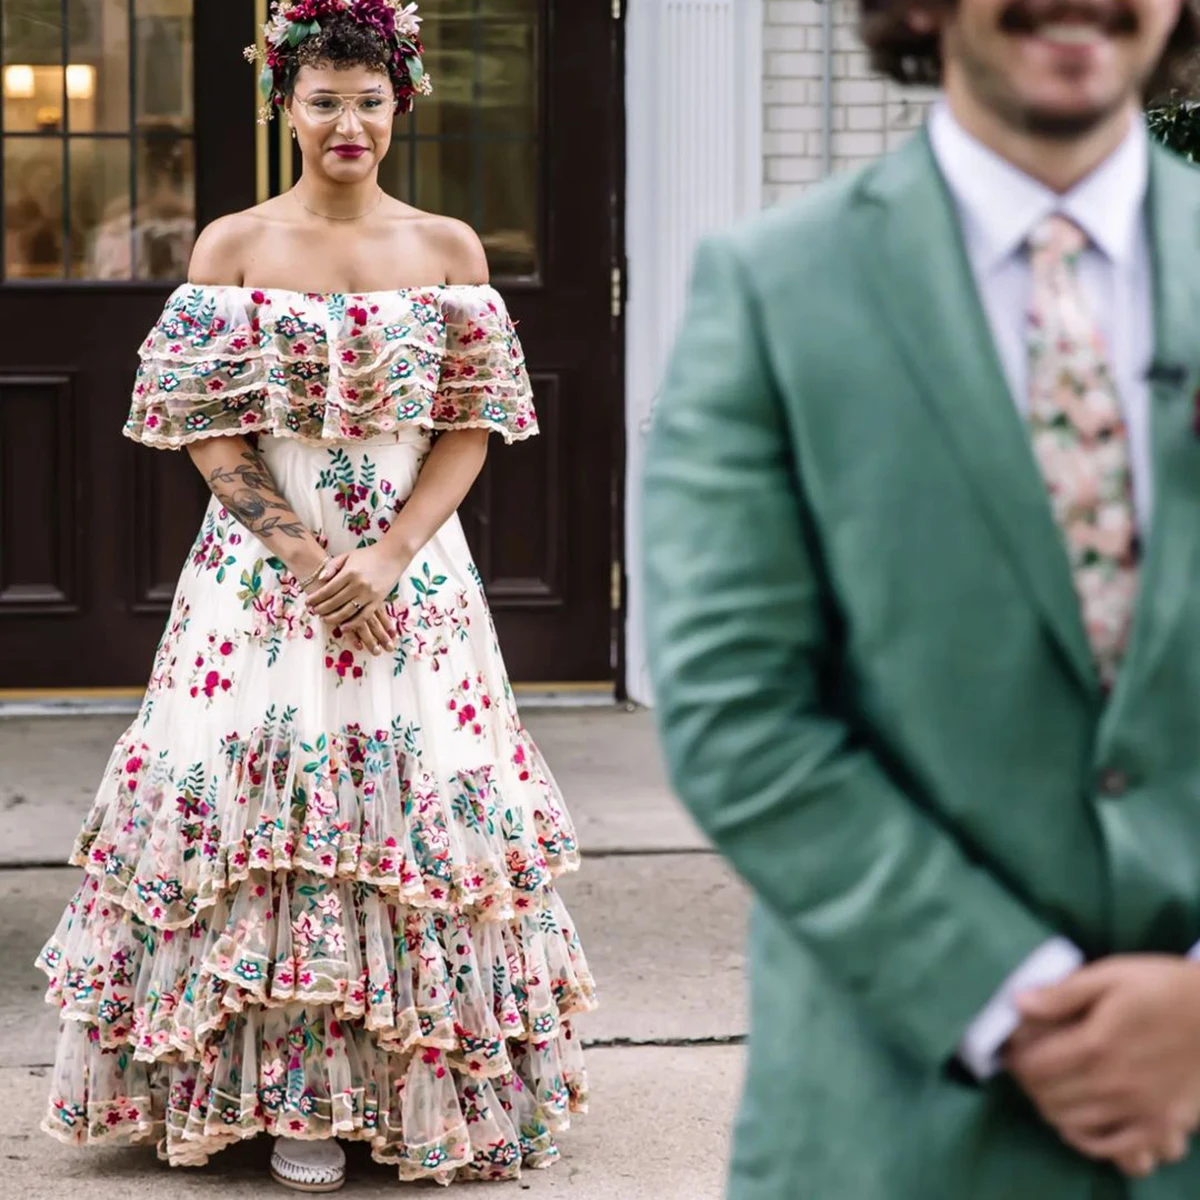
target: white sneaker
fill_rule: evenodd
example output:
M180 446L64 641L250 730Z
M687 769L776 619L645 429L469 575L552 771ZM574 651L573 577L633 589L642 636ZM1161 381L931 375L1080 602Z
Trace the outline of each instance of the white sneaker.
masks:
M275 1140L271 1161L271 1172L274 1179L287 1188L308 1193L323 1193L337 1191L345 1184L346 1170L345 1152L335 1139L303 1140L280 1137Z

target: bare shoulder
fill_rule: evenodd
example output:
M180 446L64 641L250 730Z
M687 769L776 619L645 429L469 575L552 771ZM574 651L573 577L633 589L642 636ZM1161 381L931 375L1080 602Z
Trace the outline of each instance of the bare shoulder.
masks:
M209 224L199 235L194 246L188 272L188 282L204 285L240 285L243 280L248 250L262 233L264 226L272 220L273 200L253 208L222 216Z
M490 276L486 253L478 235L467 223L454 218L428 213L420 215L423 236L431 250L442 263L447 284L483 284L489 281Z

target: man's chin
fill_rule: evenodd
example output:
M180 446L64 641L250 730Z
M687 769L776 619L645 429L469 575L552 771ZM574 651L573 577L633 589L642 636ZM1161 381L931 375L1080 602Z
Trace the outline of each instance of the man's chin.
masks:
M1017 124L1025 132L1046 140L1069 142L1086 136L1110 120L1114 114L1124 107L1124 101L1116 101L1105 104L1071 105L1029 104L1015 114Z

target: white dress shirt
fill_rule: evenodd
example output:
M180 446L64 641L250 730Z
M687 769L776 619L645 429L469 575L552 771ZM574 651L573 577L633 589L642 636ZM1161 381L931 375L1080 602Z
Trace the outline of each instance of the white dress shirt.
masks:
M934 156L955 204L970 264L1014 403L1023 415L1028 411L1026 319L1033 285L1026 241L1037 225L1053 212L1069 217L1090 239L1079 263L1080 280L1106 344L1128 432L1136 515L1144 536L1148 532L1153 500L1150 443L1150 386L1147 378L1154 351L1151 258L1145 212L1149 167L1148 137L1143 122L1136 121L1116 151L1072 190L1060 195L1031 178L966 133L943 102L933 111L928 128ZM1018 967L969 1027L959 1047L960 1058L980 1079L999 1070L999 1051L1021 1021L1014 999L1021 991L1058 982L1083 965L1083 954L1071 941L1060 937L1046 942Z

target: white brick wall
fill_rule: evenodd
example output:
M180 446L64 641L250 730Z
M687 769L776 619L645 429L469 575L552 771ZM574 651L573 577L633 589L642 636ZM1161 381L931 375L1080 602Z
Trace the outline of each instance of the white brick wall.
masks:
M858 6L855 0L766 0L764 34L764 202L773 203L798 194L822 176L824 127L821 103L824 35L822 3L833 4L831 147L831 166L834 171L862 164L899 145L922 122L931 96L930 92L902 88L873 74L857 32Z

